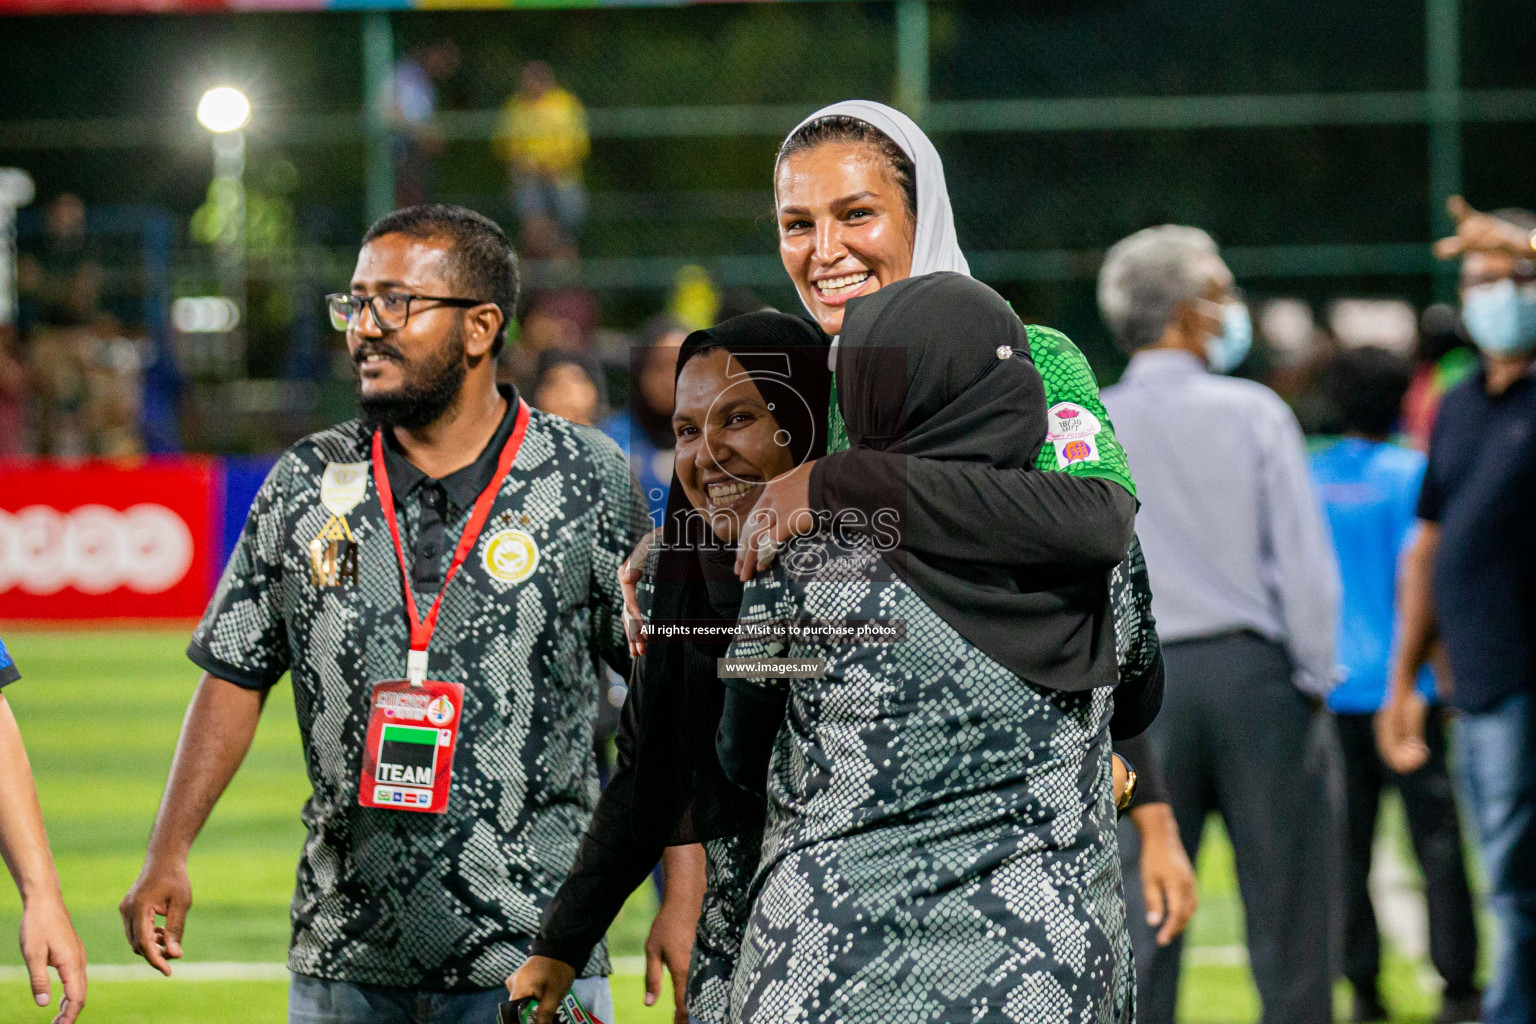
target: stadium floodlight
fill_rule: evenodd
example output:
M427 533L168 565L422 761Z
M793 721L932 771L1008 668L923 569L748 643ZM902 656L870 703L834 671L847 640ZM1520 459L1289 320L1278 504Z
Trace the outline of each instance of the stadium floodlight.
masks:
M219 86L206 91L199 102L196 113L198 121L209 131L221 134L240 130L248 124L251 114L251 107L248 98L238 89L228 86Z
M227 305L215 312L234 315L214 316L212 308L182 306L183 321L194 329L188 333L217 330L222 324L221 362L237 374L244 365L244 339L239 327L246 304L245 232L246 204L243 180L245 168L245 128L251 120L251 104L242 91L228 85L211 88L203 94L196 110L197 119L212 135L214 181L209 194L210 203L220 198L221 222L215 240L220 290Z

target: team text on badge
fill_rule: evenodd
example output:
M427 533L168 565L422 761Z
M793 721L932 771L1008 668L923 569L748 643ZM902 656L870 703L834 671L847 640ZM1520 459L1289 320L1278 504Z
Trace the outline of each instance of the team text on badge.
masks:
M462 710L464 689L461 684L427 680L418 687L407 681L386 682L375 685L365 739L358 800L363 807L442 814L448 807L453 762Z

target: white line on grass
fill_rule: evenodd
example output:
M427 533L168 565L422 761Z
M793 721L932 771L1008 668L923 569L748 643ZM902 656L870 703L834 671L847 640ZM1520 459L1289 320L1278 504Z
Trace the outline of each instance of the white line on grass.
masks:
M166 979L156 970L143 963L131 964L87 964L88 980L110 982L163 981L216 982L239 981L288 981L290 974L284 963L209 962L173 963L171 978ZM0 970L0 982L26 981L28 974L22 966L2 966Z
M88 964L88 975L91 980L109 982L172 981L206 982L249 981L287 981L291 975L284 963L222 962L185 962L172 964L173 975L168 979L145 963L123 964ZM645 968L644 956L622 956L613 958L613 972L619 975L643 975ZM0 965L0 984L27 980L28 974L24 966Z
M92 964L88 966L88 976L92 981L111 982L177 981L202 982L254 981L261 982L289 981L290 974L284 963L214 962L186 962L173 964L173 975L168 979L146 964ZM1186 961L1193 966L1245 966L1248 960L1244 946L1190 946L1186 951ZM624 976L643 976L646 959L642 956L621 956L612 958L613 974ZM0 983L25 982L28 976L24 966L0 965Z

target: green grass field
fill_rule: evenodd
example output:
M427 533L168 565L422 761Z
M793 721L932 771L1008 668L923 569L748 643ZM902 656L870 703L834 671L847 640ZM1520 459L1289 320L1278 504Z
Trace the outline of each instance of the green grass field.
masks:
M137 873L180 723L198 673L181 653L187 636L181 632L6 633L5 639L25 677L6 692L26 737L65 893L93 967L133 964L115 907ZM272 969L284 959L288 932L288 906L303 830L297 814L308 792L287 684L275 688L250 755L198 841L190 865L195 899L183 941L188 963L254 964L248 980L235 979L224 969L211 980L138 977L120 965L93 974L85 1020L171 1024L281 1021L286 1003L286 982ZM1236 949L1242 944L1242 916L1234 885L1230 849L1215 828L1200 856L1202 907L1194 922L1180 1005L1183 1021L1237 1023L1258 1019L1258 1001ZM642 982L635 968L653 905L648 886L635 895L610 934L613 952L630 971L614 978L618 1024L647 1024L669 1020L663 1005L647 1010L641 1003ZM52 1014L32 1007L14 943L20 907L13 890L0 884L0 1022L44 1022ZM1437 1004L1422 965L1391 954L1384 983L1388 1002L1403 1021L1427 1021Z

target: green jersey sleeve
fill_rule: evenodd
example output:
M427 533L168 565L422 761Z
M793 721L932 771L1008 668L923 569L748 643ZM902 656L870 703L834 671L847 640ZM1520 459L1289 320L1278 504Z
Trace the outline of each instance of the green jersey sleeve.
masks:
M1110 480L1124 487L1133 497L1137 494L1125 451L1116 438L1112 424L1100 398L1098 386L1089 363L1077 346L1060 331L1037 325L1025 325L1032 360L1043 380L1048 410L1048 436L1037 457L1036 468L1042 471L1057 471L1083 477L1096 477ZM834 374L828 421L828 455L846 450L850 445L838 401Z
M1098 386L1089 363L1077 346L1061 332L1038 325L1026 325L1031 358L1043 380L1048 410L1047 436L1037 458L1036 469L1110 480L1123 486L1134 498L1136 491L1126 456L1100 398Z
M845 424L840 409L836 384L835 371L831 377L826 453L831 454L848 450L850 445Z

